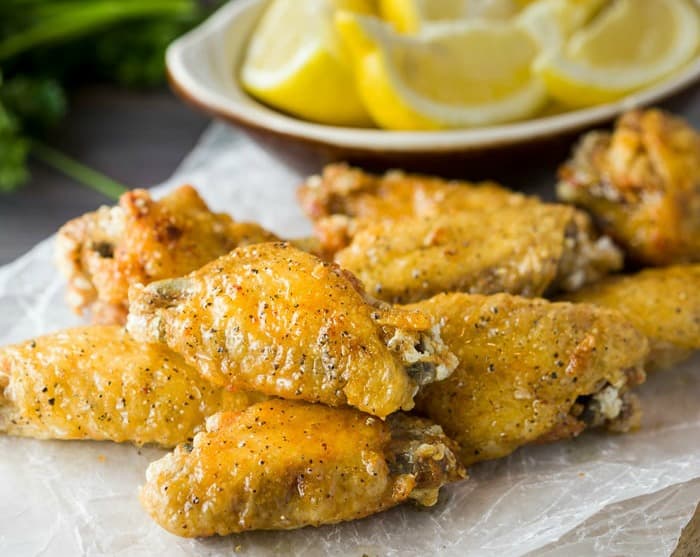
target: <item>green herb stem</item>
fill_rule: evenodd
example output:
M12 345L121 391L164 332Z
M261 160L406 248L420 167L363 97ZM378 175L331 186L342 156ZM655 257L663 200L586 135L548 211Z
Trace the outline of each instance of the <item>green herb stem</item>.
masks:
M124 193L129 189L127 187L96 171L82 164L60 152L42 143L34 141L31 145L31 152L34 156L48 165L58 170L81 184L98 192L116 201Z
M147 17L168 16L188 16L193 14L197 5L191 0L143 0L139 1L119 0L85 3L66 2L63 10L58 9L59 2L54 5L49 5L51 13L39 18L40 13L34 14L36 23L19 33L15 33L0 41L0 60L7 59L33 48L50 43L82 36L122 21Z

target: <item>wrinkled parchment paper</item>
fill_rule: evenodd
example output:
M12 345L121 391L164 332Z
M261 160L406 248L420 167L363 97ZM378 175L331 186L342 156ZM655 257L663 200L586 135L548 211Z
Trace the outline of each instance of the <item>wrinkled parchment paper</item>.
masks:
M354 523L288 532L259 532L204 541L178 539L153 524L137 502L137 491L148 463L164 454L161 450L94 442L45 442L0 436L0 555L13 557L103 555L131 557L151 555L185 556L252 555L382 555L526 556L620 555L651 556L670 555L700 496L700 357L674 370L653 376L641 390L645 411L644 430L626 437L589 433L573 441L524 449L509 458L473 467L470 480L446 489L437 507L425 511L406 506ZM185 181L195 184L215 210L228 211L239 219L253 219L283 236L302 236L310 231L293 198L298 178L239 135L222 126L214 124L172 179L158 188L158 194ZM64 286L53 267L51 238L0 271L0 345L80 323L62 300Z

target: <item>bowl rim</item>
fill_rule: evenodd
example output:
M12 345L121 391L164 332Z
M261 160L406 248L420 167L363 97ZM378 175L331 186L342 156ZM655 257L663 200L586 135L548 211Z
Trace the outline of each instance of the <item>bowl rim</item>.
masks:
M236 99L216 92L195 77L185 60L185 53L200 43L206 43L219 32L251 9L259 9L265 0L237 0L224 5L198 26L171 43L166 52L166 64L169 78L175 92L186 101L211 114L241 126L312 143L362 151L377 151L392 153L468 151L515 144L557 136L609 121L626 111L654 103L681 91L700 80L700 55L682 71L655 85L614 102L560 114L489 127L435 131L395 131L367 128L356 128L332 126L309 122L278 112L259 103L243 90L237 78L233 80L234 87L252 102L245 104Z

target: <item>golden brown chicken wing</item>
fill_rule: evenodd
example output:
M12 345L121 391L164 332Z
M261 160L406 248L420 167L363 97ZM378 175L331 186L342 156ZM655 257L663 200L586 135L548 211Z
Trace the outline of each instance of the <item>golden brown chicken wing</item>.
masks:
M618 310L642 333L649 339L650 349L648 369L666 368L684 359L694 351L700 349L700 265L696 264L644 270L634 275L611 277L590 286L568 297L573 301L590 303Z
M183 356L214 383L289 398L325 403L333 406L349 404L382 418L401 408L410 410L418 386L447 376L456 367L456 360L440 340L438 325L421 312L396 309L368 301L354 277L336 266L284 243L270 243L239 248L185 277L132 287L127 328L139 340L151 342L164 342Z
M240 410L266 397L254 393L230 392L212 385L204 379L179 356L160 346L139 344L130 338L121 328L113 326L94 326L66 330L0 349L0 430L8 434L45 439L90 439L141 444L150 443L171 447L192 438L195 432L204 427L205 418L215 412Z
M444 381L426 386L417 397L416 408L443 427L446 433L461 445L461 458L464 465L505 456L526 443L559 439L578 435L584 428L604 425L613 430L625 431L639 422L638 403L628 389L644 380L643 364L647 353L647 340L618 313L585 304L552 303L539 299L527 299L505 294L486 296L456 293L440 295L409 307L444 319L443 335L446 343L456 353L460 363L451 376Z
M255 224L234 222L226 213L212 213L192 186L182 186L158 201L153 200L146 190L134 190L123 195L117 207L105 207L71 221L60 229L57 241L57 263L68 280L68 301L76 311L81 312L87 308L91 309L93 321L105 324L122 324L126 319L128 288L132 283L145 283L186 274L238 246L277 239L274 235Z
M604 231L615 239L635 261L653 265L700 261L700 135L681 120L658 110L638 111L625 114L619 120L613 133L592 132L585 136L577 148L572 159L560 169L559 198L588 209L595 217Z
M453 443L444 436L440 427L421 419L400 414L391 416L386 423L350 408L340 409L293 401L271 400L251 407L242 413L221 413L207 421L207 432L198 434L192 445L182 446L148 467L146 484L141 491L142 504L157 523L174 534L187 537L221 535L261 529L292 529L310 525L316 526L365 517L411 499L426 505L434 505L440 486L466 477L466 473L455 458Z
M357 168L352 168L345 164L332 164L324 167L322 175L309 177L298 191L298 197L305 214L314 221L327 216L339 215L370 220L428 215L449 210L481 209L485 207L518 206L530 202L531 198L519 193L513 192L493 182L474 183L444 180L439 178L422 175L406 174L400 171L392 171L382 176L368 174Z
M592 281L621 266L622 260L618 251L607 238L596 239L589 220L585 215L568 206L538 203L532 203L526 210L521 207L509 207L483 212L470 211L452 212L436 216L381 221L365 225L358 230L349 246L336 254L335 261L342 267L356 274L371 295L386 301L405 303L421 300L442 292L461 291L476 293L506 292L534 297L559 289L572 290Z
M384 219L395 219L414 216L430 216L450 211L477 210L482 212L508 206L521 206L531 203L540 203L535 199L506 189L493 182L473 183L443 180L439 178L393 171L381 176L372 175L344 164L333 164L325 167L321 176L312 176L298 189L298 197L303 210L315 224L315 231L325 255L330 256L347 245L356 229L366 223L372 223Z

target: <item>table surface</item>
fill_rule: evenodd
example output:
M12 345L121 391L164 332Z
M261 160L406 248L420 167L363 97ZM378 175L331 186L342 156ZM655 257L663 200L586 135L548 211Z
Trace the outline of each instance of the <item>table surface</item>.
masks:
M138 93L103 87L92 87L79 92L72 101L72 107L65 124L48 142L88 165L131 187L148 187L165 180L194 145L210 120L181 104L170 92ZM15 193L0 196L0 265L9 262L26 251L39 241L51 235L66 221L111 201L105 197L75 184L72 180L36 162L31 163L32 178L27 186ZM531 163L524 163L515 168L504 167L494 178L513 186L551 180L561 159L558 153L556 158L539 158ZM700 130L700 84L660 105L683 116ZM686 529L674 557L700 557L700 507L694 519Z

